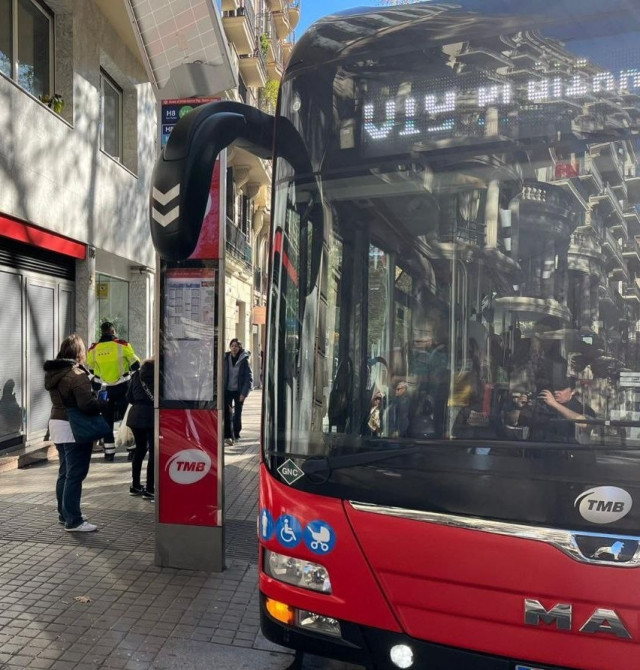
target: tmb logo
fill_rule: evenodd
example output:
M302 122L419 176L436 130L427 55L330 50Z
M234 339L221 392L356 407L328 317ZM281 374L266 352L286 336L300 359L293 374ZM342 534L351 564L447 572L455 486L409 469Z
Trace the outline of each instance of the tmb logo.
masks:
M198 449L187 449L174 454L167 463L166 468L171 480L178 484L192 484L200 480L205 477L211 468L211 458L205 451Z
M582 517L588 521L601 524L611 523L624 517L631 510L632 504L631 495L623 489L611 486L601 486L586 491L580 494L574 502L574 506L578 508Z

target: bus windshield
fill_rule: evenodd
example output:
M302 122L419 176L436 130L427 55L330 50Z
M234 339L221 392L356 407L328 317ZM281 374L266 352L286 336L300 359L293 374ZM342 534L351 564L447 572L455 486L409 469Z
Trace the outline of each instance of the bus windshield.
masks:
M273 472L289 457L303 469L306 459L327 459L319 477L300 478L295 487L325 486L326 493L427 508L549 521L547 507L529 504L527 511L504 510L492 486L516 492L533 479L543 488L556 485L570 498L574 483L637 481L640 440L640 176L637 153L640 110L640 38L637 21L612 21L590 0L562 13L484 15L457 5L426 3L320 23L299 44L302 56L283 81L277 122L269 353L267 357L264 450ZM296 128L308 155L293 166L279 140L278 127ZM448 495L445 482L455 481L466 495ZM352 458L381 452L382 460Z

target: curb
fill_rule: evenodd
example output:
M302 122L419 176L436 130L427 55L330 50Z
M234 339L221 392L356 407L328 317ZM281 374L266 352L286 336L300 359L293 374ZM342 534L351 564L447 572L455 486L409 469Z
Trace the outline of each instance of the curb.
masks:
M57 451L54 444L50 442L46 442L30 447L23 447L0 457L0 473L28 467L37 463L52 460L58 460Z

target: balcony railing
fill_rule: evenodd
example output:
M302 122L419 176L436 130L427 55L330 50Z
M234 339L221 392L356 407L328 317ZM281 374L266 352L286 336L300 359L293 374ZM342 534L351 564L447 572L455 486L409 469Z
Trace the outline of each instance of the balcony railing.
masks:
M251 246L248 242L247 236L239 229L231 219L227 218L226 225L226 250L233 257L251 267L252 259L252 251Z

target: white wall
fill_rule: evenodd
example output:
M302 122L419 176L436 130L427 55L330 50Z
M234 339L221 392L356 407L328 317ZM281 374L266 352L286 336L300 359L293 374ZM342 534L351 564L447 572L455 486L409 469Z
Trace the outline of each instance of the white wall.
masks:
M0 74L0 213L10 215L140 264L153 267L154 257L148 222L148 197L156 151L156 108L153 93L142 66L121 42L91 0L66 4L74 12L57 15L56 50L56 90L59 82L67 105L61 118ZM104 67L124 90L125 144L124 159L130 170L100 151L100 67ZM64 9L66 5L58 1L55 7ZM69 88L64 90L65 80Z

